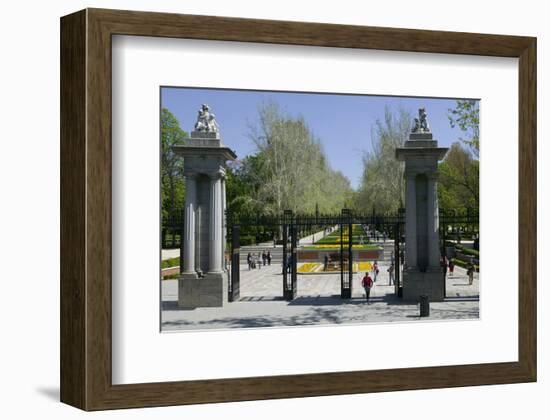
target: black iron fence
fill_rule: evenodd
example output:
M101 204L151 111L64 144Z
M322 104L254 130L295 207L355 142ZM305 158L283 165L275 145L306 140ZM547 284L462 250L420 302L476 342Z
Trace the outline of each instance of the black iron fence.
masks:
M279 215L253 214L226 214L227 247L231 254L225 257L231 262L230 300L239 299L239 252L240 246L272 240L283 245L283 296L290 300L296 298L297 288L297 243L300 238L321 230L338 226L340 230L339 252L342 298L350 298L352 294L353 274L353 253L352 249L354 244L353 225L361 225L366 232L374 233L377 237L368 239L382 240L389 239L394 241L393 256L395 292L400 295L402 285L401 268L404 258L405 230L405 210L401 208L397 214L378 215L373 213L361 213L345 209L339 214L295 214L289 210ZM439 224L442 260L454 258L456 263L473 264L479 268L479 213L473 210L455 211L439 210ZM184 217L183 213L162 220L162 249L182 247Z
M369 231L393 239L396 234L395 224L404 222L404 208L396 214L391 215L378 215L371 213L352 212L343 214L292 214L292 221L296 228L297 237L300 238L323 229L328 226L335 226L349 223L350 218L352 224L361 224L369 227ZM226 218L227 226L240 225L240 245L247 245L274 240L277 243L282 244L282 226L289 223L288 217L283 214L279 215L251 214L235 214L227 213ZM477 211L470 209L463 211L452 211L439 209L440 236L443 241L453 241L459 244L464 241L474 241L474 249L479 250L479 216ZM162 219L161 240L163 249L180 248L184 221L183 211L173 216Z
M183 210L181 213L168 217L162 219L161 234L161 241L162 249L166 249L179 248L181 245L181 241L183 229L184 218Z

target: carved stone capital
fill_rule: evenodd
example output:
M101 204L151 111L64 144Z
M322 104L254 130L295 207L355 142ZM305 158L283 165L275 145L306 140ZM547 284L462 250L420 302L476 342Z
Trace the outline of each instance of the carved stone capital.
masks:
M219 169L219 170L211 172L208 172L207 175L210 179L211 180L225 179L225 170L222 168Z
M196 172L184 172L184 175L185 179L194 180L196 180L198 173Z
M410 168L405 170L404 174L404 178L407 180L415 180L418 175L425 175L428 180L437 180L438 176L438 172L436 171L424 171L416 169L410 169Z

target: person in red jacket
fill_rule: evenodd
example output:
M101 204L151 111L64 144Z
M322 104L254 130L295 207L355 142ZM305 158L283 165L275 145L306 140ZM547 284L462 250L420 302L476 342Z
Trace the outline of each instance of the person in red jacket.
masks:
M366 272L364 278L363 276L362 283L361 283L365 290L366 300L368 304L370 301L370 292L373 285L373 281L368 272Z

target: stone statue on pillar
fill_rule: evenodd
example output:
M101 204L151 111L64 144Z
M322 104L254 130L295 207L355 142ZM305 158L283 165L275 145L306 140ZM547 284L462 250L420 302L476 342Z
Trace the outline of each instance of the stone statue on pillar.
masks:
M219 127L214 114L210 112L210 108L207 104L203 104L198 112L197 121L195 125L195 132L210 132L219 133Z
M177 156L184 158L184 172L186 187L183 244L183 271L179 278L178 293L178 305L183 308L210 307L220 307L227 302L228 279L224 269L225 235L224 217L225 213L225 169L227 161L236 159L235 152L224 146L220 138L219 127L207 104L203 104L198 113L198 118L190 138L186 139L185 145L174 146L173 150Z
M427 114L425 108L420 108L418 111L419 116L418 118L414 118L414 125L411 131L413 133L419 133L417 132L425 133L429 133L430 131L429 125L427 119Z
M439 147L430 130L427 119L427 114L425 108L419 108L419 117L414 119L414 125L404 147L396 149L396 158L405 162L404 176L406 181L405 196L405 252L406 258L403 275L403 299L410 301L417 301L421 295L428 295L431 301L442 301L445 294L445 281L440 261L439 226L439 212L437 190L438 162L444 157L449 148Z

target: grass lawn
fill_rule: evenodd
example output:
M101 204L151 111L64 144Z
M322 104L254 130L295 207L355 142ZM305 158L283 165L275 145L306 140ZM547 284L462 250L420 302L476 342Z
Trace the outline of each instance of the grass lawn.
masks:
M299 248L305 250L340 250L340 243L336 244L324 244L306 246ZM352 246L354 250L377 250L382 249L375 245L370 244L358 245L360 244L355 244ZM347 249L348 245L344 243L344 248Z
M340 229L337 229L326 236L315 242L316 245L321 245L340 244ZM355 223L352 227L352 239L353 243L360 243L361 239L365 242L368 242L368 238L361 226ZM349 240L348 231L347 227L344 227L344 232L343 239L345 243Z

